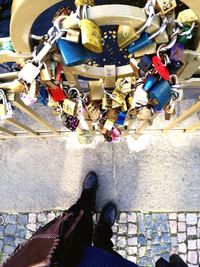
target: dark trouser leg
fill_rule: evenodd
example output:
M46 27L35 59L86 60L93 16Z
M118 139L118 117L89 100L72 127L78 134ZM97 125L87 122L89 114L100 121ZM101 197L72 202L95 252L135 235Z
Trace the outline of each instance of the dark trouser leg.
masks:
M163 258L162 257L157 261L156 262L156 267L171 267L170 263Z
M94 246L98 247L107 251L115 255L121 256L118 253L113 250L113 244L111 240L112 236L113 236L113 232L111 228L108 225L104 224L98 224L95 230L94 239Z
M170 265L173 267L188 267L188 266L182 259L179 255L174 254L170 256Z

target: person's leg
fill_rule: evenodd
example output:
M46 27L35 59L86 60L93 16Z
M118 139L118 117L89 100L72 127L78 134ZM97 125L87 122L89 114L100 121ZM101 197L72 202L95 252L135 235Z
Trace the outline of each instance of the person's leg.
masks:
M161 257L160 259L156 261L156 267L171 267L170 263L163 258Z
M120 256L118 253L113 250L113 244L111 240L111 239L113 235L112 226L113 226L116 219L117 209L115 205L111 202L107 203L102 210L100 218L95 230L94 237L94 246L101 248L113 254Z
M184 262L180 256L176 254L172 254L170 257L170 263L171 267L188 267L188 265Z

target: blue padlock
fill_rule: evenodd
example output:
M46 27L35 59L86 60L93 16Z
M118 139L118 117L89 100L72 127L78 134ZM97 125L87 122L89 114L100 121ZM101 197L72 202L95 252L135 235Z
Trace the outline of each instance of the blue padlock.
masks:
M158 110L160 110L170 101L172 96L172 92L170 84L166 81L165 80L161 80L152 90L150 93L149 97L151 101L153 106Z
M138 64L138 66L140 69L141 70L144 72L145 72L150 69L150 68L152 65L152 61L150 57L146 55L142 56Z
M126 117L126 114L122 112L119 112L117 120L115 123L121 125L123 125L125 121Z
M153 39L159 35L160 33L164 32L167 26L168 21L166 17L164 17L163 16L162 21L163 19L162 24L158 30L152 34L151 35L146 32L144 32L140 35L140 39L137 40L130 45L129 44L128 51L131 54L136 52L137 51L142 50L140 49L144 48L153 43Z
M84 48L81 44L77 44L69 42L64 39L61 38L57 40L57 45L60 52L62 56L64 64L67 66L74 66L82 64L84 64L86 61L93 60L96 58L95 53L92 52Z
M143 87L143 89L147 92L151 91L158 81L158 78L157 77L152 75L148 75L147 78L147 79Z
M135 53L135 52L140 50L145 47L153 43L153 39L150 38L150 34L149 34L145 32L143 32L140 37L141 38L137 40L130 45L128 47L128 52L131 54Z

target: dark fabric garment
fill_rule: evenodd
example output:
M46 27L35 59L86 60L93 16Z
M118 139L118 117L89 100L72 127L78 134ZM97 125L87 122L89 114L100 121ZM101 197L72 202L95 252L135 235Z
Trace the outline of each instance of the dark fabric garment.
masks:
M9 26L10 22L11 10L12 0L0 0L0 37L9 37Z
M182 259L179 255L174 254L170 256L169 261L169 262L162 258L159 259L156 263L156 267L188 267L188 266Z
M86 247L84 248L81 260L77 267L137 267L137 265L123 258L116 255L114 255L102 249L98 248L94 246L93 247L89 246L91 247Z

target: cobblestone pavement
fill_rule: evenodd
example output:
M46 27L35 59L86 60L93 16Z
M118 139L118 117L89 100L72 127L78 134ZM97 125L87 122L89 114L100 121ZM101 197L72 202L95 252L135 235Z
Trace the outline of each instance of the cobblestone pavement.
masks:
M154 213L128 212L121 212L118 219L113 227L114 234L112 239L115 245L115 250L126 258L136 263L140 266L155 266L155 261L161 256L167 260L169 257L170 249L174 247L178 249L179 254L189 265L189 267L197 267L200 261L200 213ZM15 247L26 239L29 239L34 232L41 226L58 216L63 211L47 211L49 212L22 214L0 214L0 260L3 261L11 254ZM94 222L98 218L99 214L94 214Z

